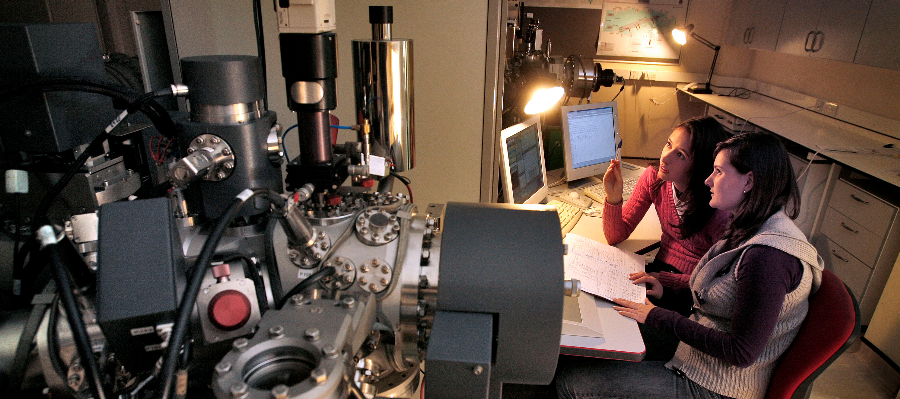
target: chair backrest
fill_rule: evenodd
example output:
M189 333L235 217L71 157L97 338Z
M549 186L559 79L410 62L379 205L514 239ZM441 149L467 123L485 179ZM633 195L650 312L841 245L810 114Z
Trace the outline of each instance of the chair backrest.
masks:
M822 276L822 283L818 291L810 296L808 314L792 344L782 356L775 368L770 382L766 399L808 398L815 379L855 341L860 331L860 312L858 304L850 289L832 272L824 270Z

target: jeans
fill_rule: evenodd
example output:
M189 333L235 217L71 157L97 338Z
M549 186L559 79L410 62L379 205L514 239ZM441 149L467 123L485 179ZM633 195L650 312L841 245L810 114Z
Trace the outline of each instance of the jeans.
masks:
M565 356L560 359L560 366L557 371L556 382L557 394L560 399L589 398L615 398L619 399L632 398L663 398L684 399L688 398L721 399L726 397L710 391L673 371L665 368L665 361L653 361L631 362L624 361L586 358L577 358Z

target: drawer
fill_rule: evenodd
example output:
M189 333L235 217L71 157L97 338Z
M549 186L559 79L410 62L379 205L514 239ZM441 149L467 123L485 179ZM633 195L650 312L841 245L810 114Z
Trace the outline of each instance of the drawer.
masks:
M833 208L828 208L820 231L832 241L853 255L867 265L874 267L876 261L883 243L883 238L876 235L866 229L843 214L837 211Z
M712 106L708 106L707 111L707 115L713 117L729 132L733 134L736 133L754 131L755 126L743 119L734 116L718 108Z
M825 261L826 267L840 277L847 286L851 289L858 300L861 300L868 283L871 276L872 270L856 258L834 243L829 240L825 240L826 251L822 251L820 255Z
M896 212L895 207L860 189L842 180L837 180L829 204L833 208L848 216L868 230L880 237L884 237L890 227Z

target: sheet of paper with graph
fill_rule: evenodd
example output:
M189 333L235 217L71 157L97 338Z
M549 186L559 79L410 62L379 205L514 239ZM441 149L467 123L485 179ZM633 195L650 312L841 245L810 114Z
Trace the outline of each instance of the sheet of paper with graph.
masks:
M576 234L570 233L565 236L564 242L568 247L568 252L564 259L564 270L566 279L574 278L581 281L582 290L605 299L623 298L635 302L644 303L646 296L646 289L645 284L633 284L628 278L629 274L644 271L644 260L642 256L624 251L615 247Z

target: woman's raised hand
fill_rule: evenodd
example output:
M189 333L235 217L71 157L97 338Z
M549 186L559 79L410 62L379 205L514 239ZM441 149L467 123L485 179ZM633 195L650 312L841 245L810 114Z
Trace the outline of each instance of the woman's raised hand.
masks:
M606 202L615 205L621 203L623 199L623 180L621 170L620 161L613 159L611 162L604 176L603 181L607 196L606 197Z

